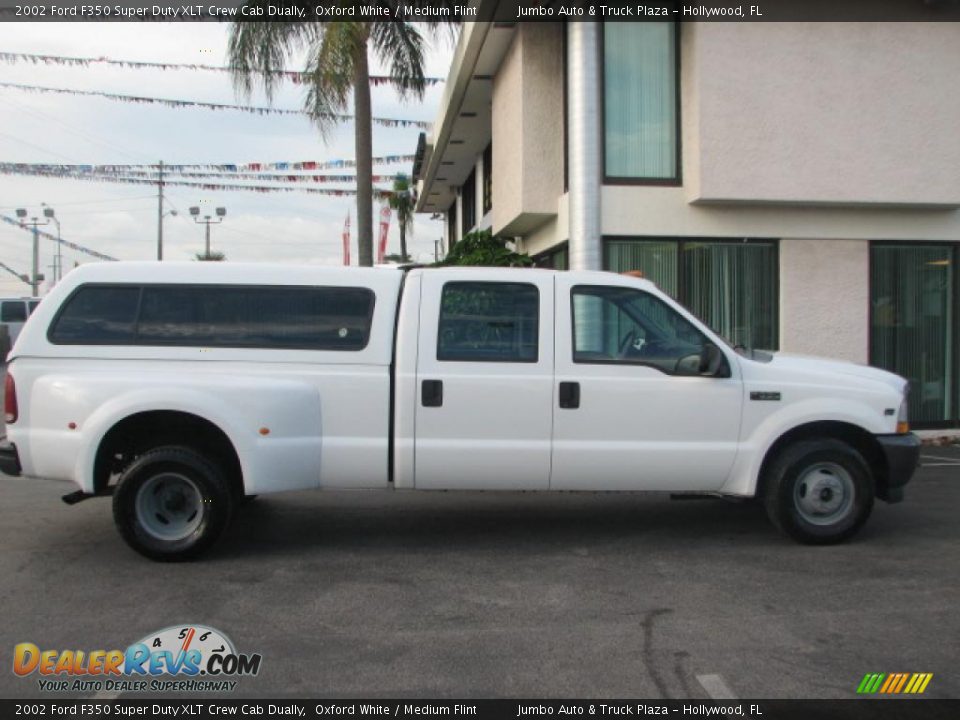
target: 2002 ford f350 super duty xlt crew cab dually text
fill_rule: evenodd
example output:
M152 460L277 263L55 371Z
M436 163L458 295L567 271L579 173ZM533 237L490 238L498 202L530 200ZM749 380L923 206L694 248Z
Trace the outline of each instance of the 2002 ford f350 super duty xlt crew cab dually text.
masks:
M774 524L801 543L830 543L847 539L867 520L875 498L897 502L918 461L919 440L907 430L907 382L886 371L844 362L735 349L647 280L609 273L500 268L362 269L208 263L114 263L87 265L71 272L39 305L10 353L6 382L7 439L0 449L0 467L9 474L68 481L80 487L64 500L111 495L117 529L134 550L157 560L195 557L219 537L245 496L314 488L420 490L661 491L762 499Z

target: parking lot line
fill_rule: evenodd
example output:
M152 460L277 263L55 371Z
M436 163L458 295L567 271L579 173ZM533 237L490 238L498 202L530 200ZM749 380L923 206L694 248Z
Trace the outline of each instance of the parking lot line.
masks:
M712 699L717 700L729 700L736 699L736 696L719 674L709 674L707 675L700 675L696 676L698 681Z
M956 465L960 466L960 458L928 455L921 455L921 460L927 459L932 460L941 461L938 463L928 465L939 466L945 466Z

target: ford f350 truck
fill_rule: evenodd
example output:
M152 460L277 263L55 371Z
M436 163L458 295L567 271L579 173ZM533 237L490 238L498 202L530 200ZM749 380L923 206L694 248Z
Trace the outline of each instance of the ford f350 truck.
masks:
M0 447L0 469L9 474L66 481L79 486L65 501L111 495L116 526L132 548L155 560L196 557L219 537L245 496L314 488L535 491L660 491L761 499L774 524L801 543L831 543L850 538L867 520L875 498L897 503L917 463L920 443L907 426L907 382L889 372L845 362L735 349L649 281L610 273L498 268L363 269L205 263L117 263L87 265L70 273L39 306L11 351L6 378L5 408L8 438Z

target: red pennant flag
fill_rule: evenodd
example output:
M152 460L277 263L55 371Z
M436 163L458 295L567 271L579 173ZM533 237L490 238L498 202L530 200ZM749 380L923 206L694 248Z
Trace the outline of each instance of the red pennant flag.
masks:
M383 263L385 255L391 215L391 209L389 205L383 204L380 214L380 232L378 248L378 263Z
M348 209L348 213L345 222L342 239L343 241L343 266L349 266L351 261L350 252L350 247L351 243L350 238L350 213Z

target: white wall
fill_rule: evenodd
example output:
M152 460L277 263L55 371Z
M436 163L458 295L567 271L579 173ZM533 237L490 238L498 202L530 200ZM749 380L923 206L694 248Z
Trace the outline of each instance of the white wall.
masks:
M864 363L868 362L869 346L869 242L859 240L785 239L780 242L780 349L785 352L819 355Z
M683 138L684 168L690 175L689 200L699 202L795 202L833 204L960 205L960 85L960 23L685 23L682 28Z
M493 185L493 231L507 235L526 234L551 218L556 209L556 199L563 189L563 25L558 23L521 23L493 82L492 124L494 180Z

